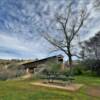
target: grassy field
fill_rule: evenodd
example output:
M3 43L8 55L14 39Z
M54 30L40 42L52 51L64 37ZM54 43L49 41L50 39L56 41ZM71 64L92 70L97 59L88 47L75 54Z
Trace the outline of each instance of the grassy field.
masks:
M100 100L100 96L99 94L98 96L96 91L94 91L94 94L89 93L94 89L100 89L100 78L92 77L83 76L79 76L77 77L76 78L75 82L79 83L83 83L84 85L80 90L75 92L71 92L60 90L47 88L34 86L30 85L30 81L0 81L0 100Z

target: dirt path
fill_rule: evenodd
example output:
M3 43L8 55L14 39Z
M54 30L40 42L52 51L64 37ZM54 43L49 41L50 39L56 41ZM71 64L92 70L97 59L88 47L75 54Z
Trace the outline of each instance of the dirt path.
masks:
M90 86L92 87L88 87L87 90L87 94L91 96L95 96L100 97L100 86Z

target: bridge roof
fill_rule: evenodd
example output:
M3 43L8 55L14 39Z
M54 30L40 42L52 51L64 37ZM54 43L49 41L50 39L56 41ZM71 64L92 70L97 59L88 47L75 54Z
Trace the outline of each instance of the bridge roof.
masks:
M25 65L34 63L46 61L46 60L58 57L64 58L63 57L62 55L54 55L56 56L52 56L45 58L33 61L26 61L19 64L21 65Z

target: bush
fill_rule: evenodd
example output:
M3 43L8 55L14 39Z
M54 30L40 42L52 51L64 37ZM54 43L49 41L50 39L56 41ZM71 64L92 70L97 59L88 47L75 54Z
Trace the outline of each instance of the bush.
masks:
M14 74L14 73L8 70L2 70L2 72L0 72L0 80L6 80L10 78L13 78Z
M24 75L24 71L19 70L15 70L5 69L1 71L0 74L0 80L4 80L11 79L21 76L23 73Z
M3 73L0 73L0 80L7 80L8 76Z
M95 75L100 76L100 60L92 59L87 59L83 61L83 62L86 67L86 71L90 70L92 75L93 74L95 73Z
M68 77L70 74L70 70L66 70L62 72L62 75L64 75Z
M83 73L83 68L81 67L77 67L77 66L73 68L73 74L76 75L82 75Z
M82 75L84 73L85 69L83 62L79 61L77 64L73 64L72 69L72 74L71 72L72 75L70 76L78 75ZM70 74L70 67L68 70L64 72L68 77Z

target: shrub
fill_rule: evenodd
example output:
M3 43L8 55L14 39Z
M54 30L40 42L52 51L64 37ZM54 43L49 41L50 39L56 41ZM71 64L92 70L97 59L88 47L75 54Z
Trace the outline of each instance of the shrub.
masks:
M68 77L70 74L70 70L64 70L62 73L62 75L64 75Z
M24 71L18 70L5 69L1 71L0 74L0 80L4 80L11 79L18 77L24 74Z
M73 74L76 75L82 75L83 73L83 68L78 66L77 66L73 68Z
M83 61L83 62L86 67L86 71L89 70L90 70L92 75L93 74L95 73L95 75L100 76L100 60L92 59L87 59Z

